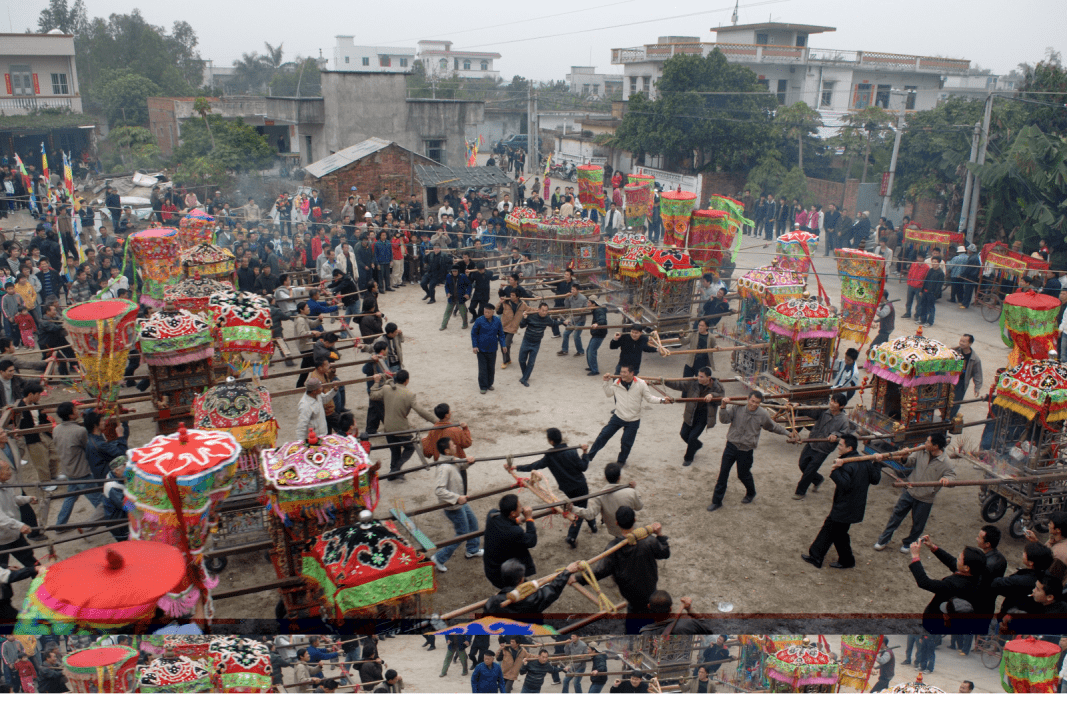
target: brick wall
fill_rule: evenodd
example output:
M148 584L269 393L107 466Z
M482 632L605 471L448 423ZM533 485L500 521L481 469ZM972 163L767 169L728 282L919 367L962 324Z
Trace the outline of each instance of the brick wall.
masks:
M822 206L824 210L832 203L838 206L845 215L854 215L856 210L858 189L860 184L859 179L849 179L846 191L843 183L811 178L807 178L809 192L814 203ZM844 201L841 200L844 192Z
M726 195L732 197L743 192L747 176L745 174L733 173L705 172L701 174L701 194L698 207L705 207L709 198L713 195Z
M320 179L311 181L308 185L319 189L326 207L338 212L350 194L352 185L357 187L357 191L366 201L368 193L379 197L386 188L393 197L406 199L411 193L422 194L422 188L415 181L413 164L433 164L430 160L413 154L396 145L391 145Z

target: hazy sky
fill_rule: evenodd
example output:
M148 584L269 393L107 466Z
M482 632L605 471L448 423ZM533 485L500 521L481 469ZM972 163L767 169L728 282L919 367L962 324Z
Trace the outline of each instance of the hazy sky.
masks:
M244 52L263 51L263 42L284 43L285 55L330 56L335 34L354 34L356 44L414 46L418 39L450 39L455 47L500 52L498 68L506 80L517 74L541 80L562 79L572 65L596 64L601 72L622 72L610 64L610 49L655 42L659 35L699 35L703 41L715 41L711 27L730 24L733 5L730 0L655 2L648 0L577 0L573 2L509 3L483 1L404 0L396 4L363 0L315 0L284 3L243 0L182 0L178 2L123 0L85 0L90 17L129 12L138 7L149 22L169 28L175 20L187 20L199 35L201 56L227 67ZM741 0L739 23L778 21L837 27L835 32L811 36L811 47L931 55L968 59L997 73L1007 73L1019 63L1041 60L1048 46L1067 52L1067 8L1063 0L1024 0L1018 7L991 0L809 0ZM47 0L0 0L0 31L20 32L36 26L36 19Z

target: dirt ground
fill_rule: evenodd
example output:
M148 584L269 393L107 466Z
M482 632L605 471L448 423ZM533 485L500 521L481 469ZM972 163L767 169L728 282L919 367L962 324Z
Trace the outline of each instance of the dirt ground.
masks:
M722 424L705 433L704 446L692 467L682 468L682 405L646 405L641 428L623 476L636 481L645 506L637 521L642 525L660 521L671 542L672 558L660 563L660 586L676 596L691 595L699 612L716 612L720 603L731 603L733 617L755 614L820 614L833 618L893 616L921 613L930 596L916 587L907 567L909 557L896 551L904 532L898 531L892 547L878 553L871 549L901 491L885 481L871 489L865 520L850 530L859 565L854 570L814 570L800 559L828 513L832 497L831 485L799 502L790 499L800 474L796 464L802 447L764 432L753 464L758 496L751 505L742 505L743 487L732 475L723 510L707 513L727 430ZM405 286L380 298L387 321L397 322L405 334L405 360L419 403L429 409L442 401L451 404L454 421L469 423L475 444L468 452L475 457L546 449L545 428L559 427L569 445L592 442L609 417L613 405L601 390L601 378L587 376L584 359L555 355L561 341L546 333L528 389L520 384L517 363L505 371L497 367L495 391L480 395L469 335L454 317L445 332L439 330L444 305L439 287L437 304L428 307L418 286ZM924 334L954 346L963 332L971 332L988 381L1008 356L995 324L985 323L977 307L963 312L947 302L947 295L938 305L937 325ZM954 552L973 543L981 522L976 488L956 488L939 493L927 530L938 544ZM539 543L534 552L538 575L601 552L611 538L603 527L596 536L583 529L575 551L565 545L566 521L558 517L539 521ZM449 562L427 609L438 614L481 599L494 591L483 575L481 559L466 560L459 549ZM379 517L396 504L408 511L435 503L431 471L409 474L405 483L382 482ZM271 581L276 576L260 552L232 558L221 576L220 590ZM278 595L270 591L217 602L217 615L224 619L272 618ZM478 492L512 482L499 460L471 467L469 492ZM769 263L774 246L746 236L734 280L748 270ZM681 376L685 357L646 354L641 372L646 376ZM276 400L273 408L280 424L279 444L295 439L296 395ZM439 511L413 519L433 541L453 537L451 525ZM618 435L593 462L587 475L591 491L604 486L603 467L617 455ZM592 604L570 588L549 612L590 613ZM838 301L840 285L832 259L820 256L815 266L833 300ZM363 384L348 386L347 402L364 424L367 398ZM130 446L144 444L155 433L152 421L135 421ZM101 536L55 548L59 558L110 540ZM1011 567L1019 567L1022 543L1006 536L1001 546ZM604 342L598 357L603 373L611 370L617 358ZM897 336L913 333L915 323L902 319L903 300L897 304ZM970 404L961 409L967 422L985 418L984 404ZM481 524L497 498L470 503ZM906 286L892 277L887 285L893 298L905 298ZM717 376L731 376L728 355L717 355ZM54 402L75 396L72 391L55 388L43 401ZM969 464L954 462L959 478L979 477ZM922 558L934 578L945 574L931 555ZM82 498L71 521L87 519L90 505ZM271 389L290 389L295 377L267 381ZM966 429L962 442L977 444L981 428ZM357 366L340 369L342 379L362 376ZM622 598L610 580L603 587L615 602ZM728 395L743 395L741 384L727 384ZM15 602L20 603L28 583L18 583ZM522 503L536 506L537 498L524 492ZM358 357L347 347L341 356L345 362ZM888 631L888 621L868 630ZM388 450L378 450L374 456L387 460ZM619 314L611 315L611 324L620 325ZM412 412L412 425L425 426Z

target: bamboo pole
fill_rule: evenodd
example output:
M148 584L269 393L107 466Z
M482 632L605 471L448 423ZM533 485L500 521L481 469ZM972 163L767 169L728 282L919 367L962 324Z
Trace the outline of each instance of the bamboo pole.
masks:
M1042 476L1030 476L1015 478L1007 478L976 480L953 480L943 485L947 488L973 486L986 486L1004 484L1039 483L1046 482L1057 482L1067 480L1067 473ZM924 487L925 483L902 482L893 485L901 488L912 487ZM928 485L942 485L938 482L932 482Z
M440 616L441 620L446 622L450 619L455 618L474 611L486 605L488 598L478 602L450 612ZM585 561L586 563L590 565L603 559L627 545L626 539L611 547L599 554ZM536 580L538 587L542 586L555 579L560 573L555 572L537 579ZM652 524L648 529L648 537L653 535L652 529L656 524ZM602 495L603 491L596 494L590 494L581 498L590 498L596 495ZM471 537L468 535L463 538Z
M701 349L669 350L669 356L678 355L700 354L707 353L730 352L759 349L769 347L771 343L759 343L759 344Z
M876 454L838 459L843 463L847 463L890 459L894 459L907 456L913 453L920 451L925 450L925 445L921 445L916 447L906 448L898 451L881 454Z

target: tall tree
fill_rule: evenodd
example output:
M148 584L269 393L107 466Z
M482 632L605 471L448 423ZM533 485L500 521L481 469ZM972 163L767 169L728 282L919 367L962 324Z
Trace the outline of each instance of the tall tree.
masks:
M280 43L276 48L269 43L264 42L264 46L267 51L261 58L264 65L274 71L280 69L283 63L283 47L284 43Z
M49 0L49 6L39 13L37 29L39 33L46 33L54 29L60 29L64 34L77 35L83 32L88 24L88 20L85 6L83 0L75 0L73 4L68 6L67 0Z
M804 169L804 143L817 138L817 131L823 124L820 113L803 101L799 101L792 105L779 108L775 114L774 122L786 138L797 141L798 154L798 167L802 173Z
M194 111L202 117L210 140L212 151L216 150L216 142L207 116L213 112L210 104L206 97L197 97L194 102Z
M105 73L102 79L93 86L91 100L104 110L109 122L113 126L134 126L148 124L147 98L161 95L162 91L156 83L144 76L128 70L112 70Z
M863 132L865 136L863 167L861 182L865 184L871 151L872 141L883 142L889 129L893 122L893 116L884 109L875 105L870 105L857 112L846 114L843 118L846 124L854 130Z

